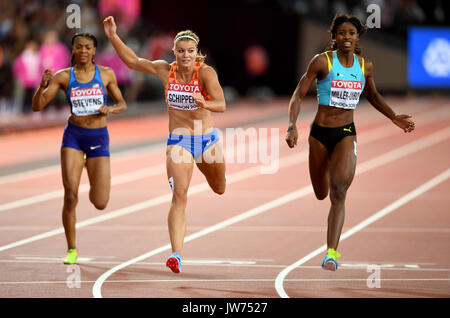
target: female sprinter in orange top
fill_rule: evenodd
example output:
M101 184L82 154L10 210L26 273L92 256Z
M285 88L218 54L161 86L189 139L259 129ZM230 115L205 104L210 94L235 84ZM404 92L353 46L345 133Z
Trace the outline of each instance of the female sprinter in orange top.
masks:
M215 70L203 62L205 58L198 52L198 45L199 39L196 34L189 30L180 32L175 36L173 51L177 60L171 64L162 60L151 61L139 57L121 41L116 32L117 28L113 16L103 20L105 33L119 56L129 68L157 76L164 85L169 117L169 135L166 151L167 176L173 193L168 219L169 236L172 247L172 254L167 260L166 265L175 273L181 272L181 255L186 229L185 210L187 202L187 193L193 170L194 161L215 193L223 194L226 186L225 173L225 164L217 130L213 126L211 112L224 112L226 108L224 95Z
M289 124L286 139L287 144L291 148L296 146L298 138L296 123L302 100L307 93L313 81L317 80L318 110L310 129L309 144L310 148L309 159L310 176L316 197L321 201L330 193L331 206L328 217L327 242L328 252L323 261L322 266L325 270L335 271L338 266L336 259L341 257L337 250L345 215L345 203L346 193L353 179L356 166L356 133L353 121L353 114L359 99L360 94L364 93L368 101L379 111L405 132L411 132L414 128L414 123L409 115L397 115L386 103L376 89L373 77L374 72L372 63L361 56L357 43L361 35L365 33L366 27L355 17L343 14L335 16L330 28L333 44L333 51L329 51L316 55L310 62L306 72L300 80L289 103Z
M44 70L41 82L32 99L32 111L41 111L57 95L59 88L65 92L71 108L71 115L65 128L61 148L61 154L62 176L64 188L64 201L62 217L68 247L68 251L64 260L64 264L75 264L78 254L75 242L76 234L75 230L76 218L75 210L78 200L78 191L81 175L85 163L84 154L86 158L86 166L90 184L89 199L99 211L105 209L109 200L110 190L110 169L109 136L107 128L107 114L118 114L125 111L127 106L118 87L114 72L109 68L94 64L94 58L98 41L92 34L84 33L76 33L72 39L72 67L61 70L53 75L51 70ZM113 98L116 104L112 106L107 106L107 93Z

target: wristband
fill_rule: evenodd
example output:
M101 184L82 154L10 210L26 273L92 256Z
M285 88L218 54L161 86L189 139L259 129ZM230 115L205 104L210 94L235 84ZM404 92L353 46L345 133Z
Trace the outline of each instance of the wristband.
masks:
M288 131L287 129L288 132L292 130L297 130L297 128L295 127L288 127Z

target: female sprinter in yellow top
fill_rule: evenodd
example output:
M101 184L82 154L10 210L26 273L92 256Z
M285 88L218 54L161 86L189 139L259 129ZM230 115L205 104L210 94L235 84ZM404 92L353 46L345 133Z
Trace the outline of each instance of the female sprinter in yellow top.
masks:
M215 70L210 66L204 63L204 57L198 52L199 37L190 30L180 32L175 36L173 52L177 60L171 64L163 60L152 61L139 57L121 41L116 32L117 28L114 18L110 16L103 20L105 33L119 56L128 67L138 71L157 76L165 87L165 94L169 117L169 135L166 151L167 176L173 193L168 219L169 236L172 247L172 254L167 260L166 265L175 273L181 272L181 256L186 228L185 210L187 202L187 193L193 170L194 161L215 193L223 195L226 185L224 159L218 133L213 124L211 112L224 112L226 108L225 98Z

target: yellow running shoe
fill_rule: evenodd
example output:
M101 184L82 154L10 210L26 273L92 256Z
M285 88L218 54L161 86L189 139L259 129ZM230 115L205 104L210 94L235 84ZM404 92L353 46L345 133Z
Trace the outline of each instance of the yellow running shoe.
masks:
M63 262L65 264L75 264L77 260L78 254L77 250L75 249L69 249L65 258Z
M322 268L325 270L336 271L338 268L338 263L336 260L336 259L341 257L341 256L338 252L333 249L330 248L322 263Z

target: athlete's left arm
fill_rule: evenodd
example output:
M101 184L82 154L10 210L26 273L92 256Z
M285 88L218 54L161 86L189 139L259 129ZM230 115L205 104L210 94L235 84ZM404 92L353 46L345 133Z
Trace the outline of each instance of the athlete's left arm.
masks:
M127 105L118 86L117 80L114 72L111 68L107 67L102 67L102 75L104 75L104 83L108 93L113 99L115 103L113 106L102 106L99 110L99 112L105 115L112 113L113 114L118 114L123 112L127 110Z
M199 71L199 79L202 85L207 91L211 98L211 100L207 101L204 99L203 95L199 93L195 93L192 95L197 105L202 108L206 109L213 112L224 112L226 109L226 104L223 91L218 79L216 71L210 66L206 66L201 67Z
M402 129L407 132L414 130L415 123L411 120L411 116L403 114L397 115L392 109L385 101L379 92L377 91L373 77L373 63L365 59L365 77L366 81L364 90L364 94L366 98L370 103L375 108L387 117L396 125Z

